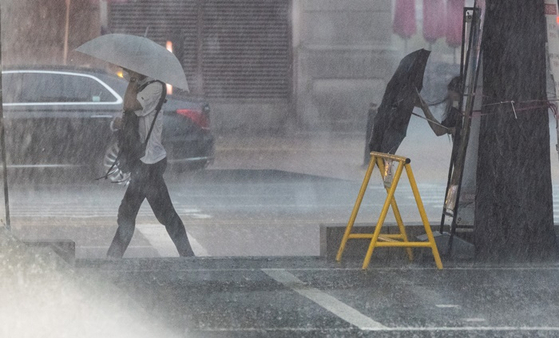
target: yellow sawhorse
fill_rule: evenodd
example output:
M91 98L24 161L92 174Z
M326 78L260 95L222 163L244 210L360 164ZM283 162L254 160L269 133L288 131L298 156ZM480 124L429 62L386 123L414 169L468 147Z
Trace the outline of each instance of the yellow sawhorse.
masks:
M336 258L337 262L341 261L342 254L349 239L371 239L371 241L361 269L366 269L370 262L373 252L376 247L406 247L410 261L413 260L412 247L431 247L437 268L442 269L443 267L435 241L416 183L410 164L410 159L400 156L390 154L375 152L371 152L371 159L362 184L339 249ZM384 160L391 160L398 163L390 188L386 189L388 194L384 204L373 234L351 232L367 187L375 165L379 168L381 175L384 180L385 167ZM407 237L403 222L397 205L394 196L396 188L404 168L405 168L427 237L429 242L410 242ZM381 234L381 229L387 215L390 206L391 206L399 229L400 234Z

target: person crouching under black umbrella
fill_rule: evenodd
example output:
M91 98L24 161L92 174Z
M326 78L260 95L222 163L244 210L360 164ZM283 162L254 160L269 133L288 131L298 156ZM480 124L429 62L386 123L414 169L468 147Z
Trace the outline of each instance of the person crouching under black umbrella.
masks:
M430 110L428 104L423 99L419 93L417 93L417 103L416 105L422 109L429 124L434 133L438 136L449 134L451 135L453 142L451 157L451 163L454 164L459 147L460 137L462 126L462 114L459 107L460 99L463 94L462 87L462 79L459 75L453 78L452 78L447 87L447 94L443 102L446 102L445 113L441 122L439 123Z
M419 93L417 92L418 100L416 105L422 109L429 124L434 133L438 136L450 134L455 142L459 138L462 121L462 116L459 105L462 92L461 88L462 86L462 80L460 76L456 76L451 80L447 86L447 95L443 101L446 101L446 106L445 113L441 122L436 119L430 110L428 104L423 99Z
M146 198L158 221L163 224L176 247L180 256L195 256L189 242L184 225L172 204L168 190L163 177L167 164L166 152L161 142L162 128L163 130L162 114L158 114L146 146L145 155L141 157L137 166L131 173L131 179L119 208L117 221L118 225L116 233L107 253L107 258L121 258L131 241L135 228L135 220L142 203ZM139 133L143 143L146 139L156 114L156 107L162 95L164 95L163 83L149 78L141 74L124 69L129 77L129 84L124 97L123 110L132 110L139 118ZM113 121L113 128L120 128L123 122L119 117Z

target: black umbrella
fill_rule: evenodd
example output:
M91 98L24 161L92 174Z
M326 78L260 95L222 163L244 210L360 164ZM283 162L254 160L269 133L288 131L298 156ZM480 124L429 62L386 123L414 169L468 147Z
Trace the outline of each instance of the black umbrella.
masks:
M380 106L374 120L372 135L369 144L370 151L394 154L405 137L410 118L417 98L416 89L419 93L423 86L423 78L427 62L430 52L424 49L420 49L409 54L403 58L393 76L387 86Z

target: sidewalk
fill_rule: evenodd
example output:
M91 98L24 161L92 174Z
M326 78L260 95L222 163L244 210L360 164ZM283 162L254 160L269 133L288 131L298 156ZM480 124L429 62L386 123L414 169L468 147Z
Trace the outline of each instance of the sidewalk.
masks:
M272 247L275 256L284 254L301 255L318 254L320 241L319 230L320 224L346 225L366 170L363 166L365 147L365 133L356 133L299 132L288 135L226 135L216 138L216 162L208 167L207 173L230 169L276 170L335 178L348 181L327 180L335 185L352 186L344 202L344 210L320 219L325 213L284 220L280 209L272 206L265 212L253 213L249 218L241 212L233 216L235 209L223 209L218 218L208 217L206 211L191 207L197 203L182 198L182 215L189 227L190 235L197 239L200 249L197 253L204 256L207 245L223 248L208 254L218 256L227 256L233 251L246 253L246 243L256 243L251 249L251 255L269 255ZM90 258L103 257L115 231L117 209L124 190L115 186L109 198L105 193L106 184L95 190L78 188L61 199L52 201L47 189L24 192L18 197L24 208L12 208L20 224L14 224L15 232L26 240L71 239L76 242L77 256ZM414 175L421 190L423 202L427 210L436 208L435 218L429 216L433 230L438 222L447 178L451 144L447 138L435 136L412 123L408 135L397 153L410 157ZM131 257L172 256L177 253L165 230L153 216L150 207L146 202L137 224L137 231L127 253ZM300 199L301 203L315 203L313 197L314 189L296 196L290 191L285 192L285 198ZM401 205L403 211L407 202L413 210L412 218L419 217L414 201L406 196ZM400 183L398 192L411 193L405 173ZM374 188L383 189L376 168L370 183ZM316 190L321 195L341 196L345 190ZM243 187L241 181L236 188L241 194ZM265 187L257 192L266 197ZM72 201L87 197L77 205ZM557 163L557 156L552 156L552 164ZM185 196L193 192L185 187ZM406 226L412 221L405 217ZM183 181L185 176L179 176L177 180ZM328 206L322 210L336 209ZM325 183L318 183L322 189ZM276 230L282 226L282 233ZM372 210L380 210L381 205ZM269 245L271 239L275 245ZM225 200L219 199L218 204ZM257 199L253 204L258 205Z
M477 263L444 262L444 270L437 270L432 261L409 264L401 260L377 261L366 270L359 269L360 262L345 259L341 262L310 257L208 258L154 258L111 260L78 260L74 267L67 265L49 251L25 247L0 231L0 290L5 297L0 312L3 321L0 336L35 337L186 337L470 337L557 337L558 294L555 290L559 271L558 263L493 265Z
M362 181L367 168L363 166L366 140L364 133L297 132L291 135L269 135L259 136L235 135L219 136L216 141L215 162L207 169L273 169L342 179ZM417 182L441 182L445 184L448 173L451 145L448 140L430 135L432 139L422 140L420 135L412 134L403 142L397 154L408 157L412 160L411 165Z
M230 135L217 137L215 162L207 168L207 172L232 169L274 170L328 177L351 181L340 184L355 183L355 191L351 191L350 198L342 216L335 218L331 222L346 222L357 193L366 171L363 165L365 150L365 133L304 133L300 132L289 135L260 135L256 136ZM204 255L206 245L222 246L226 248L225 252L240 250L246 253L245 243L254 240L255 244L251 250L253 255L269 255L270 247L264 242L271 239L277 243L286 243L283 233L298 234L288 243L295 248L288 251L291 255L319 254L319 225L325 222L318 220L300 222L276 217L276 210L269 209L270 217L260 216L248 219L238 214L233 222L217 222L213 219L198 218L194 211L183 214L191 235L198 240L201 249L196 253ZM54 204L45 211L54 216L47 219L42 216L36 219L29 217L24 219L26 226L17 228L17 233L25 239L73 239L76 243L76 256L90 258L103 257L115 231L117 209L123 192L116 191L109 196L113 201L107 209L105 204L96 208L104 212L91 214L87 212L76 214L80 209L64 209L63 204L70 203L66 197L61 204ZM127 253L131 257L172 256L177 253L165 230L154 218L148 204L145 202L146 215L138 219L137 230ZM417 164L412 158L412 165L418 184L422 184L427 176L426 166ZM442 163L441 177L446 176L446 158L437 161L431 160L422 163ZM93 191L78 191L67 196L78 198L93 194ZM382 187L377 170L370 183ZM102 199L107 200L101 189L89 203ZM274 247L274 255L284 254L286 245L280 248ZM409 189L409 185L405 177L401 187ZM191 209L192 202L185 203L182 208ZM33 196L39 198L49 198L35 192ZM444 153L435 153L429 156L444 157ZM219 250L213 255L223 255L223 250ZM277 226L282 226L282 233L278 233ZM410 149L404 141L403 150ZM35 215L40 209L29 215ZM67 210L68 216L62 216Z
M207 169L271 169L351 180L362 181L366 171L363 162L365 150L365 132L294 132L283 135L225 135L216 137L216 145L215 162ZM438 184L446 186L451 156L452 142L448 135L437 137L422 119L412 118L405 138L396 154L411 159L411 166L417 183ZM556 141L552 133L550 144L551 171L553 183L559 183L559 161L555 147ZM373 179L379 179L374 174Z
M557 282L559 275L559 263L498 265L443 260L444 270L437 270L432 259L418 259L410 263L394 254L383 260L376 253L368 270L361 271L362 257L344 256L341 263L319 257L262 257L152 258L114 260L98 259L78 259L75 267L68 266L49 250L26 247L0 233L0 291L6 296L0 311L0 317L5 319L0 336L41 337L77 336L84 337L161 337L346 337L350 336L369 337L480 337L559 336ZM209 169L273 169L359 181L363 180L364 133L296 133L288 136L221 136L216 141L216 162ZM397 153L410 157L417 183L446 181L450 148L448 140L411 132ZM89 230L82 235L107 243L108 238L98 238ZM112 235L112 231L97 229L99 233ZM149 245L142 237L141 245Z

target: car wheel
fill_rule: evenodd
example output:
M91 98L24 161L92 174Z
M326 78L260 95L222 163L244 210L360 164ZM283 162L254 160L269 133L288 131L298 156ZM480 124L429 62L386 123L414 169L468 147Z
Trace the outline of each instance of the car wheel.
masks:
M130 177L130 173L123 173L121 169L119 168L118 163L119 162L115 163L119 152L119 148L116 140L110 141L110 143L105 152L103 159L103 165L104 173L111 182L121 184L128 184Z

